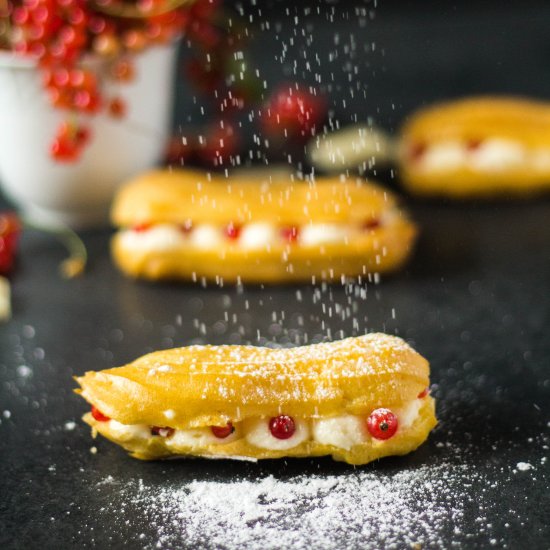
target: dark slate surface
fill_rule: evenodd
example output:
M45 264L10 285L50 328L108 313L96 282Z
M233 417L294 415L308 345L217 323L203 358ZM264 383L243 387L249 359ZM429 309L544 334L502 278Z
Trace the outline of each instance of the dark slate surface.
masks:
M87 407L73 392L73 375L121 364L151 350L196 342L223 343L301 343L307 332L310 341L380 330L406 337L431 363L440 424L426 445L411 456L383 461L367 468L382 477L448 462L470 466L478 482L464 487L464 514L454 520L451 503L441 505L449 516L440 533L445 547L549 548L550 542L549 450L550 438L550 336L550 200L544 198L518 203L494 202L487 204L406 201L423 231L416 253L405 271L366 287L206 288L165 284L157 286L126 280L112 268L107 250L108 232L84 234L91 258L88 270L80 280L63 281L56 272L64 251L50 237L28 231L22 242L20 263L13 277L13 320L0 328L0 548L66 548L155 547L157 532L144 511L126 505L120 487L139 479L155 487L192 480L276 477L288 480L299 474L348 475L350 469L329 460L264 462L260 465L200 462L140 463L105 441L92 442L87 428L78 419ZM482 91L499 91L548 96L549 8L542 3L489 3L480 8L471 3L433 3L384 2L368 26L379 47L361 62L360 82L368 82L372 102L357 101L351 107L335 109L342 122L355 112L370 114L373 105L382 124L390 129L416 105L443 97ZM327 18L315 19L315 32L321 45L337 32L367 33L352 15L329 24ZM352 547L382 546L349 533L341 538ZM265 5L264 17L285 20L278 3ZM178 105L179 120L195 116L183 97ZM260 60L282 46L272 43L256 53ZM171 547L196 547L198 540L178 540ZM517 472L518 462L529 462L533 470ZM118 485L104 484L109 474L117 479ZM416 533L404 532L400 547ZM429 503L418 500L419 515ZM73 430L65 429L71 420L77 423ZM273 68L273 81L281 78Z

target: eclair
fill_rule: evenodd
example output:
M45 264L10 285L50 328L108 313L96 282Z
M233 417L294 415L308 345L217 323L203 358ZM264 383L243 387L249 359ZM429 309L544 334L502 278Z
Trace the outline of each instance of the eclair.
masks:
M318 280L334 280L390 271L399 268L410 254L416 233L415 226L398 206L396 199L380 186L359 178L294 181L289 177L263 178L225 177L188 170L173 171L159 170L142 175L124 186L115 198L112 211L113 224L119 228L112 241L112 253L116 264L129 276L150 279L174 279L222 283L279 283Z
M463 99L429 107L414 114L402 129L399 149L401 179L410 192L427 195L443 195L453 197L466 197L527 195L550 188L550 103L517 98L480 97Z
M179 456L252 460L331 455L335 460L360 465L388 455L403 455L412 451L424 442L436 423L434 399L429 394L429 363L400 338L380 334L371 335L288 349L273 349L250 346L191 346L148 354L123 367L87 373L76 379L82 388L76 391L92 406L82 419L92 427L93 434L99 433L127 450L134 457L147 460Z

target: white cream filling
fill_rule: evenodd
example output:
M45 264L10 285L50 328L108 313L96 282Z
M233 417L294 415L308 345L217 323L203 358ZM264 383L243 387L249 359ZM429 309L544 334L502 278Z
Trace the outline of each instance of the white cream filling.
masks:
M301 228L298 239L300 244L304 246L317 246L325 244L340 243L345 243L349 239L352 227L341 224L307 224Z
M220 228L209 224L201 224L193 228L189 236L189 241L191 245L200 248L217 248L223 241L223 236Z
M353 446L362 444L369 440L371 436L368 432L366 418L362 416L348 415L341 415L333 417L319 419L313 421L312 430L313 439L319 443L329 445L347 450L351 449ZM422 403L422 399L415 399L406 405L394 411L398 419L398 429L407 429L414 423L418 416Z
M363 417L351 415L342 415L329 418L321 419L313 421L312 431L313 439L321 444L328 445L348 450L355 446L366 442L370 437L367 430L365 418Z
M182 447L202 447L212 445L226 444L239 439L242 435L238 426L235 426L234 432L226 437L224 438L219 438L214 435L210 427L187 429L177 429L172 436L166 439L166 445L169 447L181 448Z
M159 224L142 231L128 230L122 231L120 235L123 241L125 248L134 249L142 249L169 250L180 247L186 243L187 239L181 230L177 226L169 224Z
M512 140L496 138L481 141L477 147L468 150L467 144L457 141L451 141L431 144L417 160L419 169L427 171L442 172L466 167L483 172L495 172L520 168L526 164L537 170L544 171L550 170L550 150L541 148L529 150L520 143Z
M527 153L522 145L511 140L495 139L490 140L482 141L478 148L470 152L469 157L469 162L472 168L482 171L497 171L510 169L522 165L527 159Z
M279 439L274 437L271 433L269 427L269 419L265 418L249 419L244 421L244 427L245 437L248 443L256 447L269 450L287 450L297 446L310 438L310 430L309 423L305 420L294 418L295 426L295 431L293 435L287 439Z
M113 435L114 436L122 441L126 441L132 439L147 439L151 437L151 432L150 427L144 424L126 425L112 419L108 421L110 430Z
M428 147L424 153L419 159L419 164L424 170L443 171L450 170L459 168L467 164L467 151L463 144L459 142L444 142L434 144Z
M398 418L398 429L404 429L408 428L415 422L418 417L420 409L423 403L423 398L418 398L411 401L411 402L397 410L395 412Z
M273 224L261 222L256 223L251 223L243 226L239 239L239 245L248 249L260 249L267 248L277 241L277 232L276 228Z
M222 228L209 224L200 224L194 227L189 233L185 233L175 225L165 224L159 224L142 231L136 231L132 229L122 230L120 236L124 247L128 249L164 251L178 249L187 246L203 249L216 249L222 247L227 241ZM345 244L352 238L361 234L361 227L345 224L307 224L299 228L298 239L298 244L302 246L319 246L336 243ZM240 246L244 249L264 249L274 245L287 243L276 225L265 222L259 222L244 225L238 238L232 242ZM380 221L385 225L389 225L397 219L395 212L389 211L383 214Z
M166 445L175 449L186 448L199 448L211 445L227 444L244 437L249 444L262 449L278 451L291 449L310 439L322 444L348 450L354 446L366 443L371 437L367 430L366 416L340 415L332 417L309 420L293 418L295 423L295 433L287 439L278 439L271 434L268 418L251 418L234 426L234 432L225 438L219 438L214 435L210 427L187 429L176 429L171 436L165 438ZM149 439L151 435L151 427L144 424L126 425L112 419L108 421L112 435L124 442L133 439ZM424 399L415 399L402 407L394 411L398 419L398 431L411 427L418 417Z

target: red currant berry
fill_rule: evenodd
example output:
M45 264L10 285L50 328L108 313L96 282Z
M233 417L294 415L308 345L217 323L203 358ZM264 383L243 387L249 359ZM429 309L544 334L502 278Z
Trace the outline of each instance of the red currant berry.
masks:
M110 115L114 118L123 118L127 111L127 107L126 103L123 99L119 97L114 97L110 102L108 107Z
M242 229L240 225L237 225L232 222L230 222L225 228L224 232L229 239L234 240L238 239L240 235Z
M299 228L295 226L289 226L287 227L283 227L281 230L281 234L283 239L288 242L292 243L297 241L299 236Z
M423 156L427 149L427 148L426 144L422 143L414 143L409 149L408 154L412 162L413 161L418 161Z
M271 418L269 422L269 429L274 438L284 440L288 439L293 436L296 430L295 420L291 417L286 415L279 415L279 416Z
M80 152L78 148L72 143L68 141L61 138L55 138L50 148L50 155L56 160L60 162L75 162L78 160Z
M324 100L313 93L299 89L294 86L286 85L275 91L261 115L261 123L264 131L268 136L284 140L288 137L301 137L306 138L312 135L315 128L323 119L326 113L326 105Z
M384 408L380 408L373 411L367 419L367 427L369 432L373 438L381 440L386 440L394 436L398 428L398 420L396 415L388 409Z
M135 71L134 67L130 61L126 59L121 59L113 64L111 68L111 73L112 77L119 81L123 82L127 82L132 81L135 75Z
M142 222L144 223L137 224L132 227L133 231L140 233L140 232L144 232L148 230L152 227L152 224L148 222Z
M105 422L111 420L110 417L109 417L105 415L94 406L92 406L91 411L93 418L97 421L101 422Z
M211 426L211 430L214 436L221 439L225 439L226 438L233 433L234 433L235 429L231 422L228 422L226 426Z
M166 164L183 164L195 153L196 145L193 139L182 136L174 136L169 141L166 148L164 158Z
M205 129L205 134L202 140L200 140L197 149L197 155L206 163L216 166L222 165L228 161L230 157L236 155L240 148L240 143L241 139L238 130L226 121L221 121L211 125Z
M418 394L417 398L420 399L425 398L428 394L429 396L430 391L429 387L428 387L423 390L423 391Z
M74 124L65 122L60 125L55 138L51 146L50 151L51 156L58 161L67 162L73 162L78 160L82 151L83 146L90 140L90 131L85 127L79 127Z
M0 274L5 275L11 271L14 263L17 244L21 228L20 222L15 213L0 213Z
M175 429L168 427L151 426L151 434L157 436L165 437L166 438L170 437L174 434L175 430Z
M467 151L473 151L478 150L482 143L482 139L477 139L471 138L473 139L469 139L466 143L466 147Z
M187 219L181 224L179 226L180 231L185 234L190 234L193 229L193 224L191 220Z
M375 218L374 218L366 220L363 224L363 229L369 231L376 229L380 226L380 221Z

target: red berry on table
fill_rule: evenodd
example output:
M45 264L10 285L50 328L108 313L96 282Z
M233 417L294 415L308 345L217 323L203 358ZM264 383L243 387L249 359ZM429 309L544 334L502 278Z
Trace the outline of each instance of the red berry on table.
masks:
M97 421L101 422L105 422L111 420L110 417L109 417L105 415L94 406L92 406L91 411L93 418Z
M286 227L281 228L281 235L283 239L284 240L290 243L296 242L298 240L299 234L299 228L295 226L290 226Z
M211 125L206 129L205 134L199 141L197 149L197 155L205 162L215 166L219 166L229 161L230 157L238 153L240 146L240 137L238 131L228 122L221 120L216 123Z
M211 426L211 430L214 436L220 439L224 439L233 433L234 433L235 429L231 422L228 422L226 426Z
M224 76L223 69L215 59L203 60L204 59L193 58L186 63L185 70L187 79L202 93L211 93L221 87L224 81Z
M369 432L373 438L381 440L386 440L394 436L398 428L398 420L396 415L391 410L384 408L380 408L373 411L367 419L367 427Z
M226 226L224 231L226 236L231 240L235 240L239 238L242 229L240 225L237 225L232 222L231 222Z
M293 436L296 430L295 420L291 417L286 415L279 415L279 416L271 418L269 422L269 429L274 438L284 440L288 439Z
M183 164L193 155L196 145L193 139L185 136L173 136L168 143L164 155L164 161L168 164Z
M275 138L301 137L306 138L312 135L316 126L321 123L326 114L326 107L325 102L321 97L295 87L287 85L275 91L269 100L261 115L261 122L264 133Z
M0 213L0 275L6 275L12 270L14 262L18 239L21 229L21 225L19 219L15 213L9 212Z
M151 434L167 438L172 436L175 431L175 429L168 427L151 426Z

